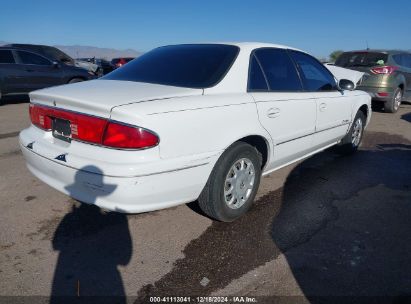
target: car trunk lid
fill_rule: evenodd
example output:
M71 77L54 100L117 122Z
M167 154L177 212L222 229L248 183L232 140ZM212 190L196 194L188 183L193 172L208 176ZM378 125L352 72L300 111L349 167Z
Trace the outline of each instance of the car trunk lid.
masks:
M112 108L122 105L153 100L198 95L202 95L203 89L195 89L169 86L154 84L125 81L109 80L93 80L73 84L60 86L34 91L30 93L31 102L78 112L109 119Z

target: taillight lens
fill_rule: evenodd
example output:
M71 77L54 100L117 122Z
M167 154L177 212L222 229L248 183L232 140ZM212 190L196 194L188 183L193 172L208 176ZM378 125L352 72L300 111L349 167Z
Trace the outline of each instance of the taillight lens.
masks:
M104 135L103 144L104 146L127 149L136 149L147 148L152 147L157 145L160 139L152 132L142 128L122 124L109 121Z
M106 119L78 113L34 104L30 104L29 109L31 122L36 126L44 130L51 130L54 117L70 121L71 135L72 139L119 149L140 149L153 147L159 143L159 137L152 132L143 128L114 122Z
M48 108L30 104L29 107L29 111L30 117L32 124L42 129L47 130L51 130L52 125L50 117L48 115Z
M388 74L388 75L393 73L394 71L398 69L398 67L394 66L381 66L383 67L379 67L373 68L372 67L371 72L375 74Z

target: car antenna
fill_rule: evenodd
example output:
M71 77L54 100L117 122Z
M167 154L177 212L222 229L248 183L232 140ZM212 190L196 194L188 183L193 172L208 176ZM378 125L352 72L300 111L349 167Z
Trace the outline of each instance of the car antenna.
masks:
M366 41L366 49L367 51L370 50L367 39Z

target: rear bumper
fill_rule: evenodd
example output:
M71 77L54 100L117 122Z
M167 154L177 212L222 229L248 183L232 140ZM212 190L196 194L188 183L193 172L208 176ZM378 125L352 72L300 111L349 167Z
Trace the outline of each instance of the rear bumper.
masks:
M20 146L27 163L28 169L38 178L52 187L82 202L95 205L109 210L127 213L137 213L151 211L170 207L196 200L200 194L219 155L207 159L207 161L182 165L178 168L161 172L153 172L148 174L136 176L106 175L105 163L100 160L93 161L79 169L54 159L49 158L39 153L41 144L35 143L32 149L27 147L24 130L20 136ZM162 159L158 162L167 162Z
M357 89L360 90L367 92L372 98L372 100L379 101L383 102L391 100L393 97L395 90L393 87L380 87L362 86L358 86Z

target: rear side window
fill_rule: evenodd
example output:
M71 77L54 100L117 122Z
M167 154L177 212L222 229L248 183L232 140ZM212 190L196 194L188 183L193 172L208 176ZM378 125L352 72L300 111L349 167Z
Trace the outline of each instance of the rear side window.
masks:
M18 55L20 59L22 64L44 65L49 65L51 64L50 61L38 55L28 52L22 51L18 51Z
M101 79L118 80L141 82L192 88L206 88L211 87L218 83L225 75L228 71L236 58L239 51L238 46L217 44L189 44L185 45L177 45L161 47L155 49L139 57L120 68L101 78Z
M295 61L299 67L301 76L303 81L304 87L307 91L329 91L336 90L336 82L334 77L324 65L314 58L306 54L299 52L295 51L291 51L292 56Z
M402 55L404 56L404 66L408 68L411 68L411 54L406 54Z
M11 64L15 63L15 61L12 52L9 50L0 50L0 64Z
M259 63L256 58L255 55L252 55L250 65L249 79L248 88L249 91L268 91L268 88L266 80Z
M347 52L340 55L337 59L335 63L336 66L345 67L371 67L381 65L385 65L388 60L388 55L384 53L376 52Z
M404 67L411 68L411 54L395 54L397 55L393 55L393 57L395 61L398 65L400 65Z
M255 56L260 63L263 71L268 82L269 90L272 91L283 91L287 92L294 91L301 91L302 87L301 82L294 64L288 54L286 50L280 49L262 48L255 51Z

